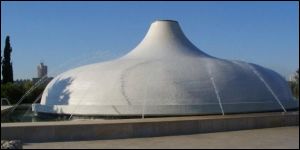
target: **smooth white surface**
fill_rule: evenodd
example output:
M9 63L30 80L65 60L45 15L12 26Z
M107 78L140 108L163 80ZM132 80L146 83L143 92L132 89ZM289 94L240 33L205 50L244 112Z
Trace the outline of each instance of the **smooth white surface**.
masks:
M286 81L279 75L273 71L254 64L250 64L238 61L229 61L213 57L203 52L193 45L185 36L180 28L178 23L174 21L155 21L151 26L146 36L138 46L126 55L118 59L106 62L102 62L73 69L66 72L58 76L49 83L43 94L41 104L33 105L33 110L38 112L76 114L81 115L140 115L144 112L147 115L174 115L197 114L222 114L222 108L225 113L270 111L277 110L283 110L280 104L287 109L294 108L298 108L298 102L294 101ZM265 82L262 82L254 72L258 72ZM279 101L276 100L272 92L275 94ZM271 87L271 92L267 87Z

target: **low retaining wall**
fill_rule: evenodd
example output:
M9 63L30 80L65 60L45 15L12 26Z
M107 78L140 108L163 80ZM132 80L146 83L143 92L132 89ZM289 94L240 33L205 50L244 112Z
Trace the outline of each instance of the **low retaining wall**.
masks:
M13 108L13 106L1 106L1 115L2 115L7 112Z
M251 129L299 125L299 112L277 113L267 113L247 114L216 116L201 116L179 117L154 118L142 119L105 120L80 120L57 122L47 122L25 123L1 123L1 140L20 140L24 142L39 142L62 141L90 140L111 139L126 138L145 137L179 135L187 134L204 133L236 130Z

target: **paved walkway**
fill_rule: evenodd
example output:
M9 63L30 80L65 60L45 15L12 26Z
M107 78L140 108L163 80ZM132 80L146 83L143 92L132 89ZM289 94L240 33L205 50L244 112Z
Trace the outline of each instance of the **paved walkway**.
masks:
M211 149L222 148L245 148L250 149L254 148L285 149L291 148L295 149L299 149L299 126L295 126L293 127L286 127L272 128L249 130L236 131L201 134L162 137L144 138L127 139L109 140L85 141L71 142L64 142L42 143L26 143L24 146L25 149L41 149L45 148L49 149L93 149L97 148L106 149L114 148L125 149L123 148L129 149L158 148L168 149L185 148L198 148L203 149L207 148Z

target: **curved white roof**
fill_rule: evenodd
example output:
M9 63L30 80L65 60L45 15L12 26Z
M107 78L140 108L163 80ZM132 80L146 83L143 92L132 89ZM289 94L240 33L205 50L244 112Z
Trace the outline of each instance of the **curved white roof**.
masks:
M81 115L115 115L119 116L134 115L178 115L211 114L241 113L250 112L273 111L284 111L291 109L298 108L298 103L293 99L287 83L280 75L273 71L257 65L239 61L231 61L213 57L201 51L188 40L180 28L179 24L175 21L163 20L153 22L147 34L141 43L126 55L118 59L106 62L102 62L73 69L66 72L56 77L49 83L44 92L42 98L41 103L33 106L33 111L48 113L57 113Z

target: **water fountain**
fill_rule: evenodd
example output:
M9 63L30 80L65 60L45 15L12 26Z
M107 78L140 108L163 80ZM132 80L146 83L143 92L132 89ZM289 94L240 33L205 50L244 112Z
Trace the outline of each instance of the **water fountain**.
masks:
M214 78L212 75L211 66L210 68L209 64L208 62L206 66L207 66L208 73L212 84L217 98L220 106L221 112L222 110L222 115L225 115L222 104L219 92L216 85Z
M238 64L234 61L226 60L214 57L207 54L196 47L186 38L177 21L159 20L151 24L150 28L145 37L138 45L137 47L121 58L109 61L97 63L73 69L59 75L48 86L40 104L36 104L33 108L35 112L42 113L67 114L81 116L139 116L142 109L142 119L146 116L196 115L214 114L220 114L220 110L223 115L233 113L242 113L286 110L289 109L297 109L298 105L297 101L293 100L290 90L286 82L279 74L261 66L245 63Z
M18 100L16 104L12 105L10 109L4 114L2 114L2 122L17 122L22 121L20 122L27 121L42 121L61 120L65 120L65 117L60 116L56 116L56 115L44 118L40 118L42 117L36 115L32 110L31 106L29 107L25 106L20 106L24 99L29 95L35 90L42 85L48 80L48 76L43 76L43 77L39 79L36 83L31 86L29 90L27 90L23 96ZM107 51L97 51L84 56L81 56L77 58L73 58L67 61L52 69L49 73L51 75L55 76L60 73L68 69L77 67L86 64L91 63L92 60L102 61L100 60L110 55L109 51L105 50ZM36 104L41 98L43 93L42 93L38 95L38 96L33 102L33 104ZM2 100L4 101L5 99L0 99L2 104ZM14 112L17 110L18 108L18 112Z
M11 104L7 98L1 98L1 106L7 105L11 105Z
M259 72L258 74L258 71L250 65L248 65L258 78L263 82L266 87L270 92L274 98L278 103L281 107L284 112L287 112L283 105L282 104L279 99L274 92L267 82L266 82L260 74Z

